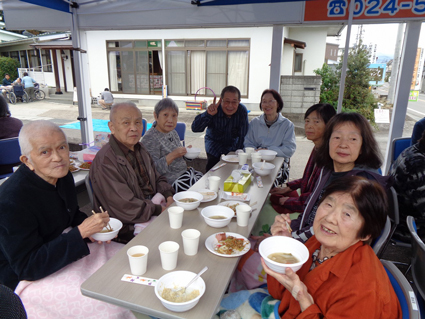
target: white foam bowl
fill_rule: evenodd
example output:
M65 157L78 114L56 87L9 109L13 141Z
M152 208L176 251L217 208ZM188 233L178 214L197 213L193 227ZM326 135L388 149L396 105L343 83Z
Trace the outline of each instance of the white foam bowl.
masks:
M112 228L113 230L112 232L96 233L91 236L91 237L97 241L106 241L111 240L116 237L119 231L122 227L123 225L121 221L117 219L113 218L110 218L109 224ZM106 230L106 228L102 229L105 230Z
M309 252L306 246L301 242L290 237L284 236L273 236L265 239L260 243L259 248L259 252L268 267L274 271L283 274L284 274L287 267L291 268L295 272L299 270L304 263L308 260L309 256ZM268 256L274 253L280 253L290 253L300 261L298 263L290 264L285 264L279 263L268 258Z
M272 150L259 150L258 153L261 154L262 158L262 160L270 161L275 159L277 152Z
M227 226L230 222L232 218L235 214L233 210L230 208L225 206L217 205L212 205L205 208L201 211L201 215L203 216L206 223L210 226L216 228L222 228ZM226 219L213 219L209 217L213 216L217 216L217 215L226 217Z
M161 297L164 288L168 288L183 287L187 285L196 275L195 273L188 271L174 271L166 274L159 279L156 284L155 289L155 293L157 297L166 308L171 311L178 312L184 312L189 310L196 306L200 299L205 293L206 287L204 280L200 276L190 287L186 288L189 293L193 290L199 290L200 294L192 300L186 302L180 303L171 302L166 300Z
M257 162L252 164L253 167L255 172L259 175L262 176L266 176L270 174L271 172L275 167L275 165L270 163ZM263 167L262 169L260 168ZM264 163L264 167L263 165Z
M201 150L198 148L188 148L188 147L186 148L187 152L184 156L189 159L194 159L198 157L200 153Z
M177 193L173 196L173 198L177 205L185 209L186 210L193 210L197 208L200 204L203 199L203 195L197 192L191 191L185 191ZM187 203L179 201L186 198L193 198L197 200L196 202L193 202Z

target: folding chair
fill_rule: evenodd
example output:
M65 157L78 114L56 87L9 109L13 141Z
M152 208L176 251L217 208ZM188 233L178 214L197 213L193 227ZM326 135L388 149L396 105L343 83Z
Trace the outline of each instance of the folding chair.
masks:
M146 132L147 128L147 121L146 119L142 119L143 126L142 135L143 137Z
M391 230L391 222L388 216L387 217L386 223L379 237L375 239L371 246L373 249L378 258L380 258L383 253L383 249L385 248L390 236Z
M391 162L391 165L388 165L388 170L387 174L388 174L395 160L396 160L403 150L411 146L411 137L402 137L398 138L394 138L392 142L390 148L389 158Z
M0 165L6 165L10 166L16 164L17 166L20 162L20 158L21 154L18 138L14 138L4 139L0 140ZM11 173L2 174L0 175L0 179L8 177L8 176L12 175L12 171Z
M395 292L399 300L402 311L402 319L419 319L421 318L416 296L411 286L408 281L397 267L390 261L384 260L380 260L386 271Z
M186 124L183 122L178 122L175 129L179 135L180 141L182 141L183 146L185 146L185 138Z
M413 280L414 285L418 293L418 296L421 312L425 312L424 306L425 302L425 245L421 238L418 235L415 221L412 216L407 216L407 225L411 236L412 246L411 269Z

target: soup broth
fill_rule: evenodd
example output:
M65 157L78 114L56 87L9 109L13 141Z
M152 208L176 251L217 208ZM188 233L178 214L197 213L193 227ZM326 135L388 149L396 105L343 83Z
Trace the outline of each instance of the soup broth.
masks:
M211 216L208 218L213 219L218 219L216 220L224 219L228 219L224 216L220 215L214 215L216 216Z
M297 258L290 253L285 253L277 252L279 253L274 253L267 256L270 260L280 263L285 264L291 264L298 263L299 261Z
M198 200L194 198L182 198L184 199L180 199L179 201L185 203L190 203L195 202Z

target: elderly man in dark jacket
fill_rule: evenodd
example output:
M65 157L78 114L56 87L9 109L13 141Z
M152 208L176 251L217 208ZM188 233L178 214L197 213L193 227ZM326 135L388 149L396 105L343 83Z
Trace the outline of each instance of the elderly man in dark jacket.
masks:
M141 137L143 128L142 113L134 103L125 102L125 103L116 104L111 108L109 127L112 133L110 140L97 154L90 169L90 177L94 193L94 207L102 206L107 209L110 215L122 221L124 225L117 238L122 242L127 242L134 237L134 224L148 222L152 216L157 216L169 206L173 201L172 197L174 193L172 186L168 183L166 177L159 174L155 168L154 163L146 149L139 141ZM166 204L162 205L152 202L153 197L158 193L165 198Z

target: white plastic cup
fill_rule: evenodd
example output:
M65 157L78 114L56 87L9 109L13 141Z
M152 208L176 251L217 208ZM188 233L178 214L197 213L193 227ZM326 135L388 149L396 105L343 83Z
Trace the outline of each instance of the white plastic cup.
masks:
M177 229L181 228L182 225L184 208L177 206L171 206L173 207L169 207L168 210L170 226L173 229Z
M181 233L183 241L184 253L189 256L193 256L197 254L198 250L200 236L200 232L198 230L194 229L186 229Z
M176 268L177 264L179 245L178 243L171 241L168 241L161 243L158 248L159 248L162 267L165 270L172 270Z
M147 268L147 264L149 249L146 247L141 245L137 245L132 247L127 250L127 253L129 260L131 272L134 275L138 276L142 275L146 272Z
M251 155L252 163L261 162L262 157L261 154L256 153L252 153Z
M249 225L248 224L250 216L252 210L250 206L243 204L244 205L240 205L236 206L237 224L237 225L241 227L245 227Z
M247 163L248 158L248 154L246 153L239 153L238 155L239 161L239 165L243 165Z
M251 147L247 147L246 146L245 151L248 155L248 158L251 158L252 153L256 152L255 151L255 148Z
M217 176L210 176L209 178L208 176L209 185L209 189L215 192L218 192L219 186L219 185L221 178Z

